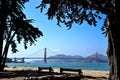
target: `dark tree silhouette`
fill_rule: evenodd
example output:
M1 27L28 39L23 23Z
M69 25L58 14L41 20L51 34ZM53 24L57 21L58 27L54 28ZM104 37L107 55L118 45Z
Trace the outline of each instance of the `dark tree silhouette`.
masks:
M30 42L30 45L34 44L37 38L44 35L42 33L38 28L35 28L30 24L32 20L27 20L25 15L22 11L23 8L25 8L24 5L25 1L26 2L30 0L0 0L0 71L3 71L4 69L7 56L9 48L10 46L13 53L16 53L18 51L17 48L17 43L19 43L23 42L24 44L24 48L27 49L28 42L29 44Z
M120 80L120 58L119 60L120 54L120 19L119 14L120 14L119 10L120 6L120 0L42 0L42 3L36 8L40 8L41 12L42 12L43 9L46 8L47 3L48 5L47 7L48 9L46 14L48 15L48 19L53 19L54 16L57 20L57 24L60 25L60 23L66 24L65 25L69 28L71 28L73 23L82 24L84 20L88 22L88 24L96 26L97 21L97 17L99 19L101 19L100 14L105 14L107 16L105 22L104 20L104 24L102 28L106 32L108 40L108 48L107 53L109 61L110 69L109 80Z

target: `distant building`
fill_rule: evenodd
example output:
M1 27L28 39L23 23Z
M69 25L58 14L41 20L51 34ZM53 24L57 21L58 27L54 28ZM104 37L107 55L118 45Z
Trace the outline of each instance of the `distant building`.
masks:
M12 59L8 58L6 59L6 63L11 63L12 61Z

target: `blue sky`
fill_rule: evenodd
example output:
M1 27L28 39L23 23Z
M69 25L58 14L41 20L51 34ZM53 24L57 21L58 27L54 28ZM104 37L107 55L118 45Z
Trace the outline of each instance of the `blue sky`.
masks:
M11 54L10 50L8 56L9 57L26 57L33 56L38 57L43 55L43 50L45 47L48 48L48 56L53 55L59 54L74 55L87 56L93 54L97 52L101 54L106 55L107 44L107 40L102 33L101 28L101 27L103 24L103 20L99 20L98 23L98 25L96 27L88 25L85 21L82 25L74 24L73 26L70 30L66 30L68 29L64 26L66 25L62 25L62 27L60 27L56 25L57 23L55 19L51 20L48 20L48 18L45 14L45 12L41 13L40 14L40 10L35 8L35 7L39 5L40 1L41 0L30 0L30 2L27 2L25 6L26 6L26 10L25 8L24 11L28 19L34 19L34 22L31 24L36 27L37 27L42 31L44 36L40 38L37 39L36 45L30 46L29 46L27 50L24 50L23 45L23 44L18 45L19 52L15 54Z

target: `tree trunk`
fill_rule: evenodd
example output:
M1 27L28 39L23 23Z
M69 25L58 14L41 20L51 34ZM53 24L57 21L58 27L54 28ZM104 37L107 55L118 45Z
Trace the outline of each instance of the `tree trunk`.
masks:
M4 33L3 31L4 31L1 25L2 25L2 23L0 24L0 71L2 71L3 70L3 67L2 67L2 60L3 60L3 56L2 56L2 49L3 49L3 36L2 36ZM2 22L2 21L1 21Z
M5 23L6 19L5 21L4 16L2 20L1 18L0 31L0 71L3 71L3 67L4 69L3 64L3 43L4 37L3 39L5 27L6 24Z
M3 38L4 32L5 26L4 28L5 24L5 20L2 18L1 18L0 31L0 71L3 71L3 64L2 66L3 58L3 53L2 55L3 51Z
M7 9L6 6L7 8L6 1L7 0L1 0L1 4L0 7L1 5L0 12L0 17L1 15L0 20L0 71L3 71L4 67L3 62L4 57L3 59L3 44L4 36L3 38L4 34L4 31L6 27L6 23L7 15L5 14L7 14L5 10Z
M109 42L108 55L109 60L110 70L109 80L120 80L120 58L119 60L120 56L120 29L116 30L111 29L111 31L112 35L108 35L111 37L109 37L109 41L107 42Z
M119 60L120 56L120 20L118 16L117 18L117 13L115 13L111 14L109 17L108 15L109 20L110 24L109 22L108 33L108 45L109 43L108 48L108 52L107 52L109 60L110 70L109 80L120 80L120 58Z
M108 35L108 49L107 53L109 61L110 68L109 72L110 70L109 79L110 80L120 80L120 58L119 60L120 56L120 19L118 15L120 15L120 12L118 8L120 8L120 3L119 5L120 1L120 0L111 0L111 2L110 2L112 5L110 9L111 9L111 12L109 12L108 17L108 25L109 23L108 27L108 31L107 29Z

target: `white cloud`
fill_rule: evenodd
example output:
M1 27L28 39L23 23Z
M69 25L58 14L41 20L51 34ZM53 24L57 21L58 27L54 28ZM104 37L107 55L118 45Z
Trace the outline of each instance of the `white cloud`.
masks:
M51 49L52 52L58 54L62 53L61 52L61 50L59 49Z

